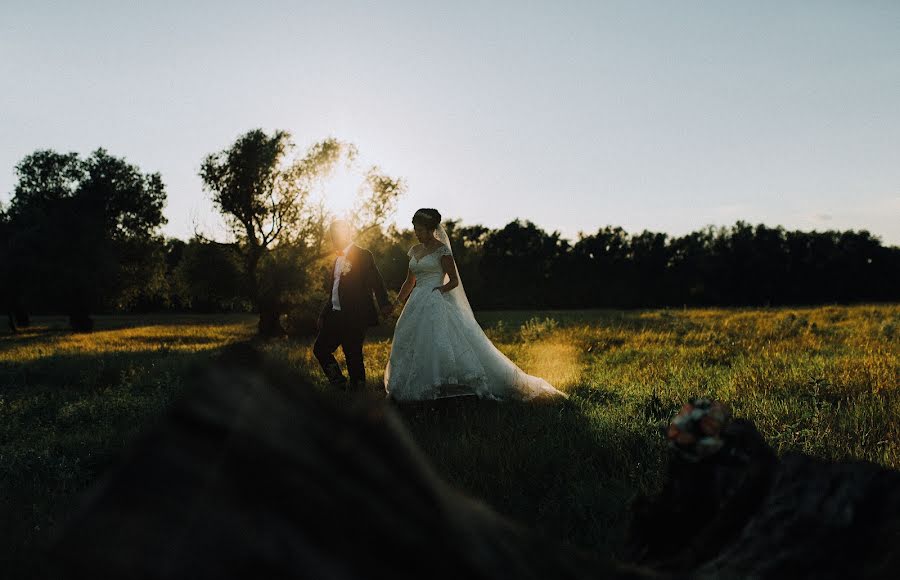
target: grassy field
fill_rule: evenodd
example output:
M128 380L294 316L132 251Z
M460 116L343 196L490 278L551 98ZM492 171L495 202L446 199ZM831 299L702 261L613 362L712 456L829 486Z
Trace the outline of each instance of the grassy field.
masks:
M414 436L445 478L504 513L549 535L604 554L617 552L630 496L658 485L665 450L658 429L690 396L707 395L729 402L736 415L751 418L779 452L800 451L828 458L860 458L900 469L900 305L774 309L485 313L480 319L497 346L529 372L543 376L571 395L569 402L551 407L466 401L400 409ZM113 463L139 431L154 423L169 403L184 389L187 373L226 344L252 338L255 320L248 316L98 317L98 331L88 336L66 333L61 319L37 318L35 328L16 336L0 335L0 539L0 569L25 573L84 488ZM307 341L282 341L261 344L268 355L320 380ZM389 327L374 331L365 349L372 390L376 390L389 353Z

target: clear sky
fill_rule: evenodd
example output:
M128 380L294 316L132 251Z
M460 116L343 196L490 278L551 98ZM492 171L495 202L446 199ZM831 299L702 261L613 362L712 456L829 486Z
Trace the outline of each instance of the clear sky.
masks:
M409 188L397 215L404 224L418 206L438 207L445 216L496 227L519 217L572 237L608 224L680 234L709 224L730 224L739 219L802 229L868 229L889 243L900 244L900 2L893 0L726 1L460 1L177 1L1 0L0 5L0 199L12 192L15 163L37 147L86 153L100 146L162 176L168 187L167 234L188 237L196 225L208 232L219 224L197 174L203 156L228 146L240 133L253 128L290 130L301 148L329 135L357 143L363 159L407 180ZM336 211L351 197L344 179L330 186Z

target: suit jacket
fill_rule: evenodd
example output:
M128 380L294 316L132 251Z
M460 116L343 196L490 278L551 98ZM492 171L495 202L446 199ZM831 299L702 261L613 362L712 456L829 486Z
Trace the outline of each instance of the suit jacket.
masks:
M354 244L345 256L345 264L338 291L341 309L347 316L347 320L357 322L362 326L374 326L378 324L378 315L373 298L373 294L381 306L389 306L390 302L382 277L375 264L374 258L371 252ZM321 316L332 309L332 294L334 270L337 256L330 263L331 267L328 271L324 281L324 289L328 297L323 306ZM349 268L345 265L349 262Z

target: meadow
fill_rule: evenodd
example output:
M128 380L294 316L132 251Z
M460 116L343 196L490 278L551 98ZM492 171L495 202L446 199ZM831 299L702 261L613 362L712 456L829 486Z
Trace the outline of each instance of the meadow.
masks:
M630 498L659 485L666 451L659 429L692 396L710 396L727 402L735 415L751 419L779 453L802 452L829 459L862 459L900 469L900 305L860 305L811 308L618 311L514 311L481 313L480 320L495 343L526 371L543 376L570 395L568 402L551 405L498 404L474 400L418 404L398 409L414 437L446 479L509 517L585 549L613 556L620 546ZM0 334L0 555L0 568L27 575L83 490L117 462L135 436L158 421L169 404L188 386L190 373L228 344L254 339L255 319L251 316L156 315L97 317L97 332L73 335L64 329L65 319L37 317L32 328L17 335ZM309 340L280 340L257 343L269 359L285 364L327 391L314 363ZM390 347L388 325L371 332L365 352L372 394L377 394Z

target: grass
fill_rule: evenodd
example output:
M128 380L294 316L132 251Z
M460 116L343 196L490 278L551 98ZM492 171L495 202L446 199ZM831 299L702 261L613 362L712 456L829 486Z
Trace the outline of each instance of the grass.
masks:
M400 409L408 427L444 477L502 512L549 535L608 555L618 550L630 496L658 485L665 452L658 428L691 396L708 395L727 401L737 415L752 419L779 452L799 451L831 459L859 458L900 469L900 305L816 308L484 313L480 319L495 343L527 371L544 377L571 395L566 405L536 406L460 400L447 404L422 404ZM187 371L226 344L252 337L255 320L248 316L99 317L97 333L76 336L63 331L61 319L38 319L36 327L18 336L0 335L0 532L0 567L21 576L39 558L42 549L81 491L112 465L138 432L152 424L183 387ZM276 341L262 345L267 355L320 380L307 341ZM389 355L389 327L373 331L365 349L373 390Z

